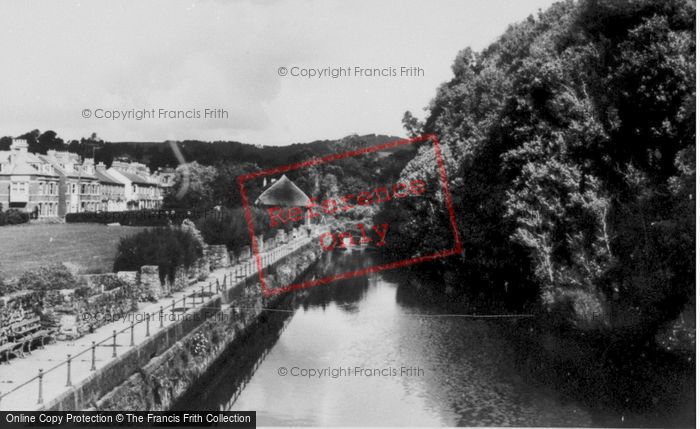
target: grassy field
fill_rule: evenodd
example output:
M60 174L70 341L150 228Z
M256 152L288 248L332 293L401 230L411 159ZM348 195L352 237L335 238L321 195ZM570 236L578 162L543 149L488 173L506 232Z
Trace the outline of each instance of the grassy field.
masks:
M0 276L7 278L19 276L24 270L33 269L49 263L67 263L71 267L75 267L79 273L99 273L111 271L118 243L121 237L132 235L144 229L143 227L111 226L75 223L76 224L29 224L0 227Z

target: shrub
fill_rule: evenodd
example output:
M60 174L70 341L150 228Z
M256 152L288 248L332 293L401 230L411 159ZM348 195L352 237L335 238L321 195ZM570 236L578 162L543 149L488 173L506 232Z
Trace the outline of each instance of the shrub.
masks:
M67 223L100 223L104 224L113 223L117 223L127 226L165 226L178 223L188 216L188 211L160 210L134 210L130 211L104 212L93 212L67 213L65 219Z
M21 289L16 281L11 281L3 279L0 279L0 297L5 296L18 291Z
M30 217L28 213L15 209L10 209L4 212L0 211L0 226L5 225L10 225L26 223L28 222Z
M28 289L40 291L44 291L66 289L71 289L76 287L79 283L78 279L62 264L53 264L48 266L42 267L37 270L32 270L24 272L20 277L18 281L19 286L23 289Z
M238 208L234 209L222 209L218 215L214 216L209 215L200 218L195 221L196 226L200 231L205 242L210 245L226 245L229 251L239 252L244 247L250 245L250 237L245 216L245 212L243 208ZM275 236L277 229L270 227L268 214L263 210L255 207L251 207L251 212L255 228L256 236L261 234L267 239ZM290 222L284 225L285 230L289 231L294 227L304 222L302 221L294 223Z
M202 246L193 234L178 228L166 227L160 227L147 230L128 237L122 238L118 246L117 254L114 264L114 271L134 271L145 265L158 265L160 276L163 282L167 277L170 281L174 281L176 268L181 265L190 268L203 254Z

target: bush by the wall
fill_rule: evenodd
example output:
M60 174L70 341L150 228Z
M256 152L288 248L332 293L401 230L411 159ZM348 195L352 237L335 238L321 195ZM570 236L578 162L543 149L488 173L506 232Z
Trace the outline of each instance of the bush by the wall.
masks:
M6 211L0 211L0 226L7 225L12 225L26 223L28 222L30 217L28 213L15 209L10 209Z
M205 216L196 220L195 223L206 243L210 245L226 245L227 249L237 253L244 247L250 245L250 236L243 207L234 209L222 209L219 215L215 216ZM271 228L268 214L262 209L255 207L251 207L251 212L256 235L262 234L265 240L274 237L278 228ZM303 220L299 222L290 222L284 225L285 230L289 231L294 227L303 223Z
M146 230L131 236L122 238L119 244L114 264L114 271L135 271L144 265L158 265L161 281L169 280L174 281L176 269L180 266L191 267L203 254L202 246L193 234L180 228L166 227L159 227Z
M178 225L185 219L193 219L203 217L212 217L216 216L216 211L212 209L158 209L154 210L138 210L107 212L92 212L70 213L66 214L65 219L66 223L100 223L105 224L114 223L118 223L125 226L161 226Z
M23 289L29 289L38 291L42 291L66 289L72 289L77 287L80 282L63 264L53 264L51 265L38 268L40 269L26 271L20 277L17 284Z

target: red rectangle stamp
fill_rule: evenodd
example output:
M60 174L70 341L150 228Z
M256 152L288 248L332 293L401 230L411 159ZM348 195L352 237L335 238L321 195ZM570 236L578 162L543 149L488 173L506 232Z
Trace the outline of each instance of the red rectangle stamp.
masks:
M462 248L444 160L437 135L426 135L414 138L398 140L378 145L325 156L242 175L238 179L251 244L252 254L256 261L262 293L267 296L329 283L335 281L434 260L461 253ZM422 233L442 234L435 242L444 244L444 248L438 248L406 258L392 259L389 251L382 255L381 263L355 270L285 285L270 286L266 279L265 255L277 244L274 237L283 237L280 242L287 242L293 231L295 243L311 244L324 252L355 249L364 246L380 252L388 249L387 243L400 242L403 237ZM325 191L319 191L320 170L343 171L333 164L347 162L353 158L368 157L375 163L380 163L402 150L414 149L422 158L412 164L412 169L389 183L368 183L374 180L372 172L356 182L358 188L340 191L334 183L325 183ZM419 225L403 215L411 210L402 210L405 205L428 205L436 220L432 231L418 231ZM257 179L272 182L251 205L246 184ZM315 186L307 185L312 196L308 196L287 175L303 180L312 173L317 178ZM389 215L375 216L382 208L393 207ZM335 176L325 175L325 182L333 182ZM265 240L265 235L272 238Z

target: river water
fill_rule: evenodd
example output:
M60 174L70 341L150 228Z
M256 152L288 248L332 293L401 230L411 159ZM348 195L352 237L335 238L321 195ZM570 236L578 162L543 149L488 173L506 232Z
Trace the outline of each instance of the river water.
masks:
M599 406L585 405L590 402L566 394L522 367L523 357L508 331L517 320L483 319L457 316L436 305L416 304L399 282L380 273L314 288L288 304L288 311L270 311L268 317L254 333L231 347L222 363L189 392L174 408L210 410L227 409L257 411L258 425L447 426L647 426L677 424L670 421ZM343 272L373 263L367 254L349 253L329 255L308 276L326 275L333 271Z

